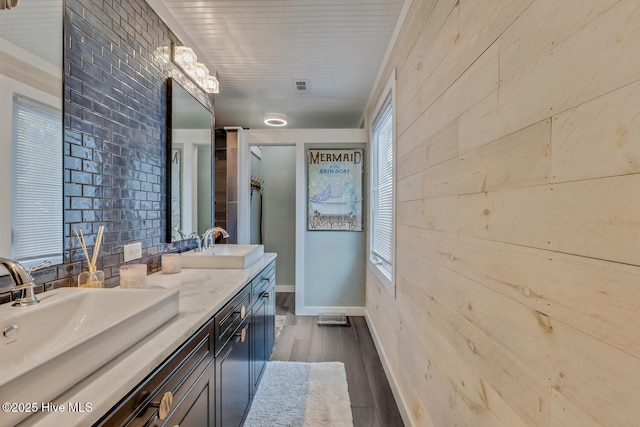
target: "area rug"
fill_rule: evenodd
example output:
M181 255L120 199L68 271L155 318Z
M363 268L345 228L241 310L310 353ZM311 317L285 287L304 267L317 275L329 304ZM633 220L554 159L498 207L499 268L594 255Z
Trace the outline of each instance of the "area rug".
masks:
M246 427L353 427L353 420L344 364L340 362L312 363L270 361L267 366L244 425Z

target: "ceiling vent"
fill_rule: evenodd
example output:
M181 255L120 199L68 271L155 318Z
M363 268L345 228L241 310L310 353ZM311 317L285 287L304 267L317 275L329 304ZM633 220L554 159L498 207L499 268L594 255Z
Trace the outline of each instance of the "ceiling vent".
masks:
M310 93L310 84L309 80L303 79L297 79L292 81L295 93L300 94L306 94Z

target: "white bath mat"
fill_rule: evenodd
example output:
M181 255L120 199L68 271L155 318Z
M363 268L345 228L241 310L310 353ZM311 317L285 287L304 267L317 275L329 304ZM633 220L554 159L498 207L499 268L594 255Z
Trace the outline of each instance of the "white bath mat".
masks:
M352 427L353 423L344 364L340 362L310 363L273 361L268 363L245 423L244 427Z

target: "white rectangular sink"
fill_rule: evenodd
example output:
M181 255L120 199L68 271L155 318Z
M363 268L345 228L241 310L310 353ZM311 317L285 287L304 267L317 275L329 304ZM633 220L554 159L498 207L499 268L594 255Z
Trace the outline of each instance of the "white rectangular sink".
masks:
M182 268L203 268L240 269L247 268L262 258L264 254L264 245L249 245L219 244L211 248L200 251L191 251L182 253Z
M9 304L0 305L0 390L5 399L14 402L48 402L117 356L176 315L179 309L178 290L154 289L108 289L61 288L48 292L38 294L39 304L26 307L13 307ZM13 425L31 414L0 412L0 425Z

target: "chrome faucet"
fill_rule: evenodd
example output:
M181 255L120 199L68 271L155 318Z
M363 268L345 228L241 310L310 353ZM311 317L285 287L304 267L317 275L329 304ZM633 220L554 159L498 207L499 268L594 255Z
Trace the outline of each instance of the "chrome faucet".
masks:
M202 251L202 242L200 237L195 231L193 232L186 237L189 239L195 239L196 244L196 248L195 251L198 252Z
M186 240L184 239L188 237L186 237L184 232L178 227L178 223L176 223L172 226L172 230L176 232L180 235L181 240Z
M202 245L203 249L213 248L215 244L215 230L221 233L223 238L231 237L226 230L220 227L212 227L205 231L203 235L203 241ZM209 247L209 240L212 241Z
M0 257L0 264L9 272L14 284L10 291L22 290L23 292L21 297L16 299L12 306L18 306L22 307L36 304L40 301L35 296L34 288L36 285L32 276L31 277L31 272L51 265L51 261L46 261L25 269L21 264L14 260L8 258Z

